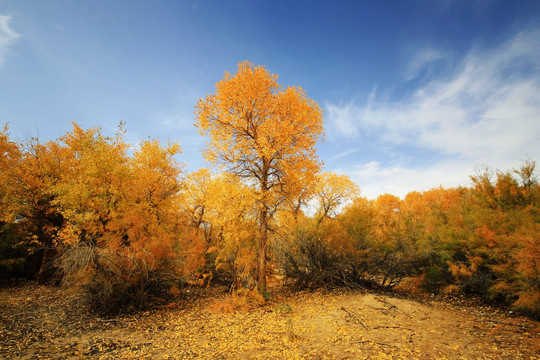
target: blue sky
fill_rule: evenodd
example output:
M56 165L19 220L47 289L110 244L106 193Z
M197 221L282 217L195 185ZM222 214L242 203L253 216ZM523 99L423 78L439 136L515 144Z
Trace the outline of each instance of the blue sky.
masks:
M485 0L333 1L193 1L68 1L0 0L0 124L8 123L12 137L21 141L33 135L45 140L55 139L69 131L74 120L84 127L100 126L106 134L113 134L121 120L127 123L127 140L135 143L147 137L180 142L184 152L180 158L189 171L206 166L200 152L206 142L194 128L194 104L212 91L225 72L234 72L239 61L248 60L278 75L281 86L300 86L324 109L326 138L318 150L327 170L349 175L360 187L363 195L372 198L387 192L403 197L408 191L470 184L469 176L484 166L506 170L520 166L525 159L538 160L540 145L540 1Z

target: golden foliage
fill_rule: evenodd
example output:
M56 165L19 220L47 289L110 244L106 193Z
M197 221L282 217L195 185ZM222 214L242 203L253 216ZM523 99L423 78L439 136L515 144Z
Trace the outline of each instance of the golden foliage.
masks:
M9 139L9 129L6 125L0 132L0 216L0 221L11 222L16 214L15 207L16 200L14 198L17 185L16 171L22 156L19 146L14 142Z
M431 289L461 290L504 301L538 313L540 264L540 192L534 161L527 161L520 169L506 172L486 170L471 176L473 187L410 192L404 199L385 193L374 200L361 198L359 188L349 177L329 172L320 173L322 166L316 152L317 143L323 135L322 110L300 87L280 87L275 75L246 61L239 63L235 74L226 73L213 92L196 103L196 126L201 134L210 137L204 157L221 168L219 174L205 168L184 175L182 165L176 160L182 149L175 143L161 144L156 140L143 140L135 148L125 142L123 124L114 137L105 136L99 128L83 129L74 122L72 130L58 140L45 143L32 139L23 145L10 140L7 126L0 131L0 236L3 248L12 247L14 237L19 245L32 249L45 248L63 256L79 246L108 259L117 259L110 267L144 268L141 273L165 268L177 275L192 275L196 282L208 285L220 276L230 282L263 292L273 270L275 258L268 249L287 247L283 252L297 262L293 267L308 281L318 270L326 278L337 278L329 269L338 269L340 278L392 287L405 276L415 277L415 283ZM92 254L81 273L88 282L95 276L99 263ZM316 216L311 218L301 211L309 204L316 204ZM120 270L118 277L132 279ZM53 261L43 255L43 263Z
M326 217L335 217L344 205L360 195L359 187L346 175L340 175L330 172L324 172L320 174L319 173L316 191L316 198L318 205L317 214L321 220Z
M315 145L323 133L322 112L319 107L313 100L309 99L301 88L293 87L282 89L277 82L277 76L270 74L263 66L255 66L246 61L238 64L237 74L225 73L224 79L217 83L215 93L199 101L196 106L197 127L202 135L208 135L210 139L205 155L207 160L219 164L230 172L242 178L254 190L251 208L257 215L258 226L257 245L257 281L262 287L266 286L266 265L268 233L273 215L282 205L287 198L297 197L302 191L302 186L298 186L300 180L311 182L321 166L316 153Z

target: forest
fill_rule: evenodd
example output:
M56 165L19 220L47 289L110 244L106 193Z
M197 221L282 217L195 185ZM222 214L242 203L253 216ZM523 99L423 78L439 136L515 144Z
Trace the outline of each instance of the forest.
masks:
M299 87L282 88L265 68L242 61L235 74L227 73L216 85L215 93L202 98L195 106L195 125L208 140L204 155L210 166L188 173L181 162L181 146L176 143L161 143L156 139L141 140L139 144L129 144L125 139L126 124L121 123L115 136L105 136L100 128L83 128L74 122L72 130L56 140L43 142L34 137L23 143L11 139L7 124L0 134L0 277L6 285L19 278L36 279L38 283L80 289L83 303L99 314L109 314L142 310L160 300L175 301L188 285L209 290L216 285L225 286L235 299L229 304L266 303L278 284L287 284L296 289L366 289L386 291L398 288L414 297L420 294L467 294L537 319L540 315L540 189L533 160L526 160L519 169L488 169L470 175L471 187L442 188L410 193L402 199L387 193L371 200L361 196L361 189L349 177L324 170L324 162L317 157L317 143L324 137L322 109Z

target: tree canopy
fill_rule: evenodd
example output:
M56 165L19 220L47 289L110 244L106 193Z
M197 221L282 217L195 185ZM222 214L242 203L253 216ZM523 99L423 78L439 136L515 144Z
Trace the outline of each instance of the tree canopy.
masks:
M255 66L248 62L240 62L236 74L225 73L224 79L217 83L215 93L199 101L196 107L197 125L201 134L211 137L205 155L207 160L219 164L228 171L242 178L256 190L253 201L257 208L259 228L258 243L257 281L262 287L266 287L266 264L268 233L271 218L287 198L294 197L302 191L301 178L303 183L310 183L314 180L322 165L318 158L315 145L323 134L322 111L314 101L308 98L303 90L298 87L281 88L277 82L277 76L269 73L263 66Z

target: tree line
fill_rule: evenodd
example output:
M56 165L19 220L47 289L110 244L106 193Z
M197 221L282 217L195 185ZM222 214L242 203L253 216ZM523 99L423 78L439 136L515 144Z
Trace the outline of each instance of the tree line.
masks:
M99 128L83 129L74 122L72 130L56 140L43 143L34 138L22 144L11 140L7 126L0 133L0 270L4 278L14 275L36 277L41 282L54 281L83 288L90 305L103 312L146 305L153 297L177 296L185 282L207 285L218 282L237 288L248 288L265 297L270 282L291 281L301 287L338 286L392 288L406 279L413 290L474 293L537 315L540 309L539 252L539 188L533 161L525 162L521 169L510 171L487 171L471 176L473 186L409 193L403 200L385 193L373 201L360 196L359 187L346 176L324 171L322 162L317 158L316 145L324 134L322 110L300 87L282 88L264 67L241 62L235 74L226 73L214 92L196 104L196 126L209 140L204 156L214 167L186 173L178 159L180 145L147 139L132 147L125 140L123 123L113 137L103 135Z

